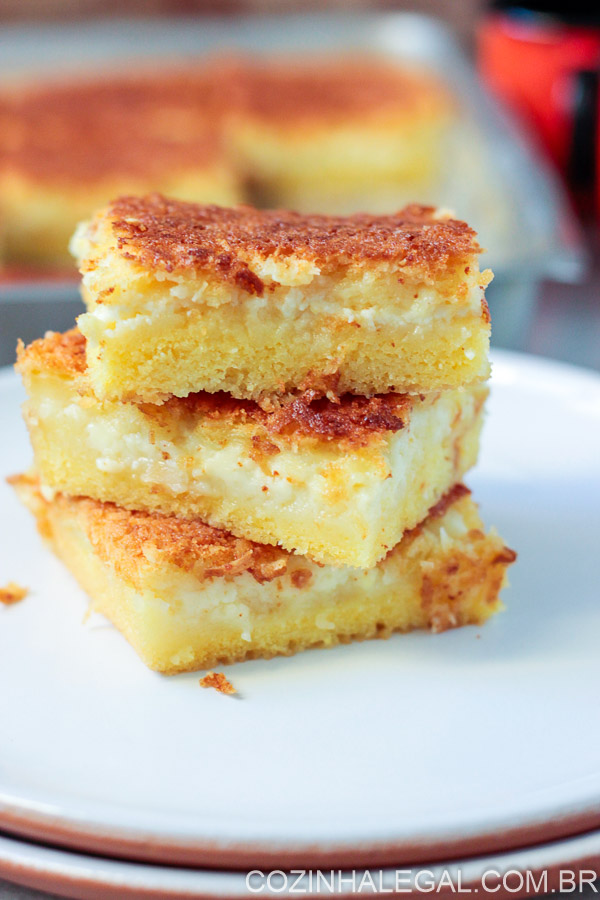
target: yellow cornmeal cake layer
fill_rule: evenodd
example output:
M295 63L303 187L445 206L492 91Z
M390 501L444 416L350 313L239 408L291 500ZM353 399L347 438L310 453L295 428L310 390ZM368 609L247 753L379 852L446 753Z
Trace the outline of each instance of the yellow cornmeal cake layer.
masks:
M29 396L23 408L43 485L73 495L82 495L130 508L156 510L185 517L199 517L213 525L262 543L277 543L322 562L367 568L373 565L427 514L428 509L476 462L487 387L480 385L420 396L389 394L369 399L346 395L337 403L305 394L284 406L266 413L255 402L235 400L226 394L197 393L159 405L97 400L91 391L85 364L85 339L76 329L63 335L52 333L19 352L18 364Z
M485 536L479 515L465 488L458 486L431 512L426 520L406 536L376 567L365 571L323 566L280 549L243 540L195 521L129 511L88 499L57 495L50 503L42 498L35 481L23 477L13 480L24 501L35 514L41 532L90 596L94 609L108 616L127 638L147 665L161 672L173 673L260 657L290 654L311 647L326 647L353 640L388 636L391 632L425 628L438 631L461 625L482 623L499 608L499 592L505 581L505 569L516 557L493 531Z
M386 60L359 56L351 58L271 59L237 64L241 85L240 102L233 107L229 122L230 141L237 164L247 175L262 205L275 205L308 212L346 214L362 210L392 212L416 198L430 196L442 170L448 130L456 118L455 103L438 78L418 68L402 67Z
M137 399L155 403L195 391L226 391L237 398L257 399L327 385L339 394L348 392L363 396L396 391L416 393L456 387L485 379L488 375L489 315L483 291L492 273L479 271L477 237L469 226L434 208L411 206L392 216L325 217L239 207L230 209L184 203L153 195L143 198L124 197L113 202L77 231L71 245L83 276L82 291L87 310L77 321L86 338L89 374L97 396L108 399Z
M119 193L160 190L173 196L202 202L235 203L242 199L240 180L228 161L219 123L219 110L223 101L216 66L214 72L173 70L167 78L146 73L64 82L17 86L5 92L0 103L0 216L6 224L5 255L10 262L67 266L71 264L67 246L77 223Z

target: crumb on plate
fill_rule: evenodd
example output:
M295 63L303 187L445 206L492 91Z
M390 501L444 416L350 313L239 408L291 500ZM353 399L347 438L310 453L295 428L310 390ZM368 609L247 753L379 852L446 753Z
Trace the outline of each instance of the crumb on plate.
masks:
M236 689L229 681L223 673L209 671L204 677L200 679L200 685L205 688L213 688L222 693L231 695L237 693Z
M29 592L29 589L21 586L15 582L12 581L3 587L0 587L0 603L8 606L19 602L25 598Z

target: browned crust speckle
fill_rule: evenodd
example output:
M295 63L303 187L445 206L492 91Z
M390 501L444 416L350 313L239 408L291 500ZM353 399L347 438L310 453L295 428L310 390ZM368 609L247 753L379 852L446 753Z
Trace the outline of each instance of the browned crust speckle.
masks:
M393 393L370 398L347 395L340 397L332 393L333 400L319 396L319 389L310 388L284 405L271 405L268 410L252 401L238 400L225 393L196 392L184 398L171 397L164 405L138 404L145 414L165 423L177 417L204 417L215 420L237 422L254 422L264 428L266 434L254 442L256 455L267 456L277 453L278 449L268 438L307 438L356 446L365 446L374 435L395 432L407 426L415 399L413 396ZM83 391L86 372L85 339L77 328L63 334L51 332L26 347L20 341L17 352L17 368L21 373L45 371L80 378L78 388ZM324 389L333 384L332 380L327 378L315 381Z
M509 565L515 562L517 558L517 553L513 550L505 546L492 560L492 564L497 565L495 564Z
M104 215L108 215L120 254L148 270L209 272L220 279L231 281L248 294L264 294L265 284L251 269L248 260L297 257L318 265L323 272L354 264L386 262L402 268L423 270L429 278L448 272L480 251L473 229L461 220L437 217L435 208L416 205L407 206L396 214L381 216L360 214L344 217L308 215L282 210L259 210L246 206L227 208L168 199L157 193L143 197L122 197L112 202Z
M489 308L486 298L483 295L481 300L482 316L482 321L487 324L490 324L491 318Z
M97 555L120 575L135 584L144 565L171 565L193 574L199 582L219 578L230 579L248 572L258 583L265 583L286 573L291 554L281 548L238 538L225 530L213 527L197 519L189 520L154 512L127 510L113 503L105 503L85 497L72 497L57 493L51 503L70 515L75 515ZM39 529L44 536L48 536L47 503L40 492L38 480L34 472L10 477L6 480L19 492L21 488L28 497L28 505L34 507Z
M464 484L460 483L453 486L429 511L428 517L439 517L443 516L449 507L463 497L472 493Z
M420 535L425 524L429 520L442 517L451 506L465 496L471 493L470 489L461 483L457 483L445 493L436 504L429 509L426 519L419 523L415 527L404 532L403 540L412 541ZM394 548L390 548L388 555L394 552Z
M29 592L29 589L20 585L13 581L11 581L3 587L0 587L0 604L8 606L18 603L26 597Z
M296 568L291 575L291 580L294 586L300 589L306 586L312 580L312 573L310 569L304 568Z
M237 693L236 689L226 677L223 673L210 671L199 681L200 685L205 688L214 688L219 692L227 695L231 695Z

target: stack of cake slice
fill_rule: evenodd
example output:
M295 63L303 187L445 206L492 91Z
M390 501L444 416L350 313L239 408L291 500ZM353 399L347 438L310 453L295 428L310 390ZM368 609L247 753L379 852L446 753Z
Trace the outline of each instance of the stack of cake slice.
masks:
M326 217L238 208L203 207L155 196L119 199L78 230L72 245L82 272L86 312L71 333L50 335L19 351L18 366L29 394L24 409L34 449L36 473L13 480L37 518L41 530L90 595L95 608L109 616L153 669L172 672L422 628L435 630L484 621L497 609L507 566L515 557L495 532L487 534L461 477L477 460L488 372L489 317L483 293L490 274L479 272L476 236L467 225L431 208L410 207L393 216Z

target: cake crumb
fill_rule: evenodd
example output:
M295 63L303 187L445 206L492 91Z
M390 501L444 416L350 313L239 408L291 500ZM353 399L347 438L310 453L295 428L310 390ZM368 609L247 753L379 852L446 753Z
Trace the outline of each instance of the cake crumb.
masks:
M229 681L223 673L209 671L204 677L200 679L200 685L205 688L213 688L222 693L230 695L237 693L236 689Z
M29 592L29 589L21 586L15 582L11 581L5 586L0 588L0 603L8 606L19 602L25 598Z

